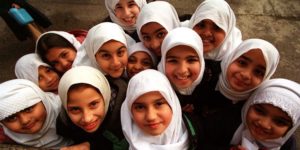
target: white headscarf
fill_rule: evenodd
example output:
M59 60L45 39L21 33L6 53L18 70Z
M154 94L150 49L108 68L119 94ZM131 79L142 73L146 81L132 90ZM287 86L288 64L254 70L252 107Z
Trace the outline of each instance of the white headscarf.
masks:
M154 65L155 67L156 65L158 60L157 59L155 55L148 49L144 46L142 42L139 42L134 44L130 46L129 45L128 52L128 57L137 52L144 52L148 54L151 58Z
M83 83L88 84L98 89L102 96L104 100L105 108L105 113L107 112L111 96L111 92L109 83L104 75L98 70L94 68L87 66L79 66L77 67L71 68L71 69L66 72L65 72L60 81L58 89L58 92L62 102L63 107L67 110L68 91L71 86L76 84Z
M122 28L130 33L134 32L136 29L136 25L132 26L127 26L121 22L119 20L116 16L115 13L115 6L118 4L119 0L105 0L105 5L111 19L114 23L116 23L122 27ZM134 1L138 6L141 11L143 7L143 6L147 4L146 0L134 0Z
M203 56L203 46L201 38L200 38L196 32L189 28L184 27L180 27L173 30L169 33L168 33L163 41L162 45L162 49L161 54L162 52L162 57L160 62L158 66L158 70L161 72L166 73L166 66L165 68L166 60L166 56L169 50L177 46L182 45L188 46L192 48L193 48L198 55L201 67L199 74L197 78L192 84L192 85L185 89L175 89L178 91L182 94L185 95L191 95L194 90L199 83L201 82L203 75L205 67L205 64Z
M31 54L27 54L18 59L15 66L15 74L17 78L21 79L25 79L29 80L33 82L37 85L39 85L39 80L38 82L39 75L38 77L39 73L38 70L39 66L43 66L51 68L48 64L44 63L36 53L29 53Z
M188 132L183 122L182 117L181 107L178 99L167 78L161 73L155 70L151 69L147 69L132 77L128 84L127 95L125 100L122 105L121 110L121 117L122 129L125 136L130 145L129 149L134 150L138 149L149 150L156 149L165 150L169 149L176 150L180 150L187 149L189 145L188 138ZM132 117L131 108L134 101L140 96L144 94L153 91L158 91L166 100L170 106L173 112L172 119L169 125L161 135L152 136L143 132L135 123Z
M260 39L249 39L244 41L234 50L234 51L225 57L221 63L221 68L222 72L219 77L219 80L217 85L217 89L226 97L235 102L242 100L246 100L250 95L260 84L252 89L243 92L239 92L232 90L228 81L227 80L227 70L230 64L234 61L239 57L250 50L255 49L260 49L263 54L266 64L266 68L265 75L264 75L262 83L271 78L271 77L274 73L275 72L279 62L280 57L279 54L278 50L270 43L264 40Z
M189 27L192 28L200 22L205 19L207 19L211 20L219 27L225 32L225 37L223 42L220 46L208 53L204 55L205 59L217 60L218 61L222 60L227 53L229 53L239 45L242 41L242 37L241 32L236 26L236 18L234 12L225 0L206 0L200 4L193 15L192 16L189 22Z
M147 3L149 4L145 5L141 11L137 20L136 27L137 25L137 32L140 40L143 41L143 39L141 33L141 28L146 24L150 22L155 22L161 25L162 26L169 32L173 29L178 27L180 26L180 22L176 10L170 3L163 1L154 1L156 2Z
M103 22L93 27L89 30L86 38L82 45L82 47L86 52L88 56L92 62L92 66L101 70L102 73L105 74L99 66L96 60L95 55L98 51L101 46L107 42L111 40L114 40L122 43L127 47L135 43L135 41L129 36L128 36L120 26L114 23L108 22Z
M56 34L64 38L71 43L74 47L76 51L77 51L75 60L74 60L72 65L73 67L75 66L86 65L90 66L91 64L91 62L87 56L86 52L85 51L80 49L81 45L81 43L71 34L67 32L63 31L49 31L44 33L37 39L36 44L36 48L35 52L37 52L37 46L39 42L40 39L44 36L50 33L52 34Z
M242 147L243 146L247 148L253 148L250 150L258 150L258 146L259 144L270 150L279 150L282 145L288 140L298 127L300 123L300 85L293 81L285 79L271 79L264 84L255 91L244 106L242 110L242 123L239 127L235 133L231 142L231 144L235 144L235 145L243 143ZM288 130L286 134L279 138L270 140L260 141L255 140L251 135L247 127L246 121L246 117L249 107L255 104L270 104L281 109L283 111L287 113L290 118L291 116L292 122L292 128Z
M10 130L2 124L5 134L17 143L22 144L29 146L45 148L57 149L61 147L70 145L71 142L56 134L56 119L61 109L61 103L58 96L54 94L50 93L46 93L42 91L39 87L32 82L28 80L22 79L16 79L3 82L0 86L0 121L12 115L36 104L42 102L45 107L47 115L45 121L41 130L36 133L32 134L27 134L17 133Z

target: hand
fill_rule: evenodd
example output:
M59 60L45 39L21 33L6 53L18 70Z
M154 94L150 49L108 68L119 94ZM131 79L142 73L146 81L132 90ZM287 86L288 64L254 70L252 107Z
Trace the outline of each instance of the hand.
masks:
M83 143L82 143L75 145L70 146L61 148L60 150L90 150L90 146L89 142L85 142Z

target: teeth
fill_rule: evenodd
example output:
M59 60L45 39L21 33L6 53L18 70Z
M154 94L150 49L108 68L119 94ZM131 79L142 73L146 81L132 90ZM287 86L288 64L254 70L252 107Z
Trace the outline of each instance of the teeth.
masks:
M177 79L182 80L184 80L188 78L187 76L177 76Z

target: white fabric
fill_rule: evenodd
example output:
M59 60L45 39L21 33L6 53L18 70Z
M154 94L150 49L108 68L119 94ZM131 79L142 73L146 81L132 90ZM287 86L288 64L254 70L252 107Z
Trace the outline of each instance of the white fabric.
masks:
M295 131L298 127L300 123L300 85L293 81L285 79L271 79L265 83L254 92L244 106L242 110L242 123L238 129L235 133L231 142L231 144L236 144L244 143L243 147L244 146L248 148L251 147L259 148L258 145L261 145L270 150L279 150L282 145L286 142ZM293 123L292 128L282 137L276 139L263 141L258 141L253 138L250 133L247 127L246 122L246 117L249 107L255 104L270 104L279 108L283 111L287 113L291 118Z
M71 86L76 84L83 83L91 85L99 90L104 100L105 108L105 113L107 112L111 96L111 92L109 83L104 75L98 70L94 68L87 66L80 66L72 68L65 73L64 74L61 79L59 84L58 91L60 97L62 102L63 107L67 110L68 91Z
M95 55L101 47L102 45L111 40L114 40L122 43L127 47L135 43L135 42L130 36L126 34L122 28L118 25L114 23L108 22L104 22L97 25L96 25L89 30L86 38L82 45L82 47L86 52L88 56L92 63L92 66L99 69L104 75L105 73L98 65L96 60Z
M128 85L127 94L126 98L122 105L121 110L121 117L122 129L125 136L130 145L129 149L134 150L140 149L147 150L159 149L162 150L182 150L187 149L189 145L188 138L188 132L186 128L182 119L182 113L180 104L178 99L167 78L161 73L152 69L148 69L143 71L131 78ZM144 94L153 91L157 91L161 93L171 107L173 113L171 121L169 125L161 135L153 136L145 133L137 126L133 120L131 110L132 105L135 100L140 96Z
M148 49L144 46L142 42L139 42L134 44L130 46L129 45L128 52L128 57L137 52L144 52L148 54L151 58L154 65L155 67L158 62L156 61L158 61L155 55Z
M105 0L105 5L111 19L114 23L116 23L122 27L122 28L130 33L134 32L136 29L136 25L132 26L127 26L118 20L118 19L115 14L115 6L118 4L119 0ZM143 6L147 4L146 0L134 0L134 1L138 6L140 10L144 7Z
M267 80L271 78L271 77L274 73L275 72L279 62L280 57L279 54L278 50L270 43L264 40L260 39L250 39L243 41L234 51L224 58L222 62L221 63L221 68L222 72L220 75L219 80L217 85L217 89L225 96L234 102L236 102L240 100L246 100L250 95L260 84L252 89L246 91L240 92L235 91L231 89L229 82L227 80L227 70L230 64L239 57L250 50L255 49L260 49L263 54L266 64L266 68L265 75L264 75L262 83Z
M166 60L166 56L169 50L177 46L181 45L188 46L194 49L195 51L198 55L201 67L199 74L197 78L188 88L184 89L179 89L174 86L175 87L177 91L184 95L191 95L198 84L201 82L203 75L205 67L205 64L203 56L203 46L201 38L200 38L196 32L189 28L184 27L180 27L173 30L169 33L168 33L163 41L162 45L162 49L161 54L162 52L162 57L160 62L158 66L158 70L161 72L166 73L166 66L165 68Z
M39 66L43 66L51 68L48 64L44 63L36 53L29 53L31 54L27 54L18 59L15 66L15 74L18 79L25 79L29 80L33 82L37 85L39 85L39 79L38 81L39 75L38 77L39 73L38 70Z
M180 27L180 22L176 10L170 3L163 1L154 1L156 2L147 3L149 4L145 5L141 11L137 20L136 27L137 25L137 32L140 40L143 41L143 39L141 33L141 28L146 24L151 22L155 22L161 25L162 26L169 32L173 29L179 27Z
M87 56L86 52L79 47L81 47L81 43L71 34L67 32L63 31L49 31L44 33L37 39L36 44L36 48L35 52L37 52L37 46L40 39L42 37L45 35L50 34L48 33L56 34L64 38L70 42L74 47L76 51L77 51L75 60L73 62L72 67L83 65L87 65L90 66L91 64L91 62Z
M189 27L192 28L203 20L206 19L212 20L213 22L225 32L225 38L221 45L210 52L204 55L205 59L209 59L218 61L222 60L227 53L229 53L239 45L242 41L242 36L241 32L236 26L236 19L235 15L233 11L229 5L225 0L206 0L200 4L192 16L189 22Z
M22 79L15 79L4 82L0 85L0 120L2 120L9 116L21 111L40 102L42 102L45 107L47 115L43 126L40 131L34 134L25 134L17 133L12 131L7 128L2 124L5 134L17 143L35 147L49 148L53 149L57 149L61 147L66 146L71 144L71 142L56 134L56 119L61 109L61 103L58 96L54 94L50 93L46 93L42 91L39 87L32 82L28 80Z

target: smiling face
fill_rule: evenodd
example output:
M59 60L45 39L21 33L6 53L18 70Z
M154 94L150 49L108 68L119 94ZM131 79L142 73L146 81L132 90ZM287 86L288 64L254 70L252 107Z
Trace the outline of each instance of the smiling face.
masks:
M126 46L122 43L117 41L111 40L102 45L99 49L97 53L95 55L96 60L99 66L105 73L114 78L120 78L123 73L126 67L128 60L127 50Z
M201 38L203 43L204 53L206 53L210 52L221 45L225 38L226 34L224 30L223 30L219 27L212 21L208 19L205 19L193 27L193 30L196 31Z
M182 45L174 47L167 52L165 66L165 71L166 75L172 84L176 86L176 88L181 89L189 87L197 78L199 75L201 67L200 61L198 55L194 49L188 46L185 46Z
M153 68L153 62L151 58L146 52L142 52L140 51L141 52L136 52L129 56L128 60L127 69L127 73L129 78L133 77L136 74L143 70Z
M38 78L39 86L43 91L48 92L52 92L57 93L59 81L60 79L59 75L51 68L44 66L39 66L38 71Z
M138 6L135 2L134 0L119 0L119 1L116 5L114 11L116 16L120 22L127 26L134 26L136 23L137 18L140 11L140 10Z
M8 117L0 122L10 130L17 133L26 134L34 134L40 131L41 130L46 119L47 113L45 108L42 102L40 102L36 104L23 110Z
M96 89L91 86L84 86L80 87L80 86L76 88L74 88L69 90L68 94L67 109L67 113L73 123L77 126L81 128L85 131L89 133L93 133L94 132L98 129L102 122L105 116L105 110L104 101L102 96Z
M143 41L144 46L154 53L156 56L160 57L161 55L161 46L164 39L168 32L165 28L158 23L154 22L150 22L142 26L141 31L140 30L142 38L141 41Z
M54 47L50 49L49 48L48 52L45 57L47 57L46 58L50 64L50 65L54 67L58 72L63 73L67 71L72 68L73 61L75 60L76 56L76 50L75 50L72 48L64 47L66 48L58 47Z
M266 64L262 51L259 49L253 49L245 53L235 60L230 64L227 70L227 79L229 83L231 88L236 91L241 92L249 90L254 88L260 84L263 80L265 74L266 68Z
M162 134L169 125L171 121L172 117L172 110L169 105L168 103L162 95L158 92L149 92L142 95L138 98L136 99L132 105L131 110L133 118L134 121L141 130L145 133L154 136Z
M257 140L262 140L262 141L266 140L275 139L284 136L288 130L292 127L292 122L291 118L287 115L287 113L281 110L281 109L270 104L255 104L251 106L250 105L246 118L247 125L250 132L253 137Z

